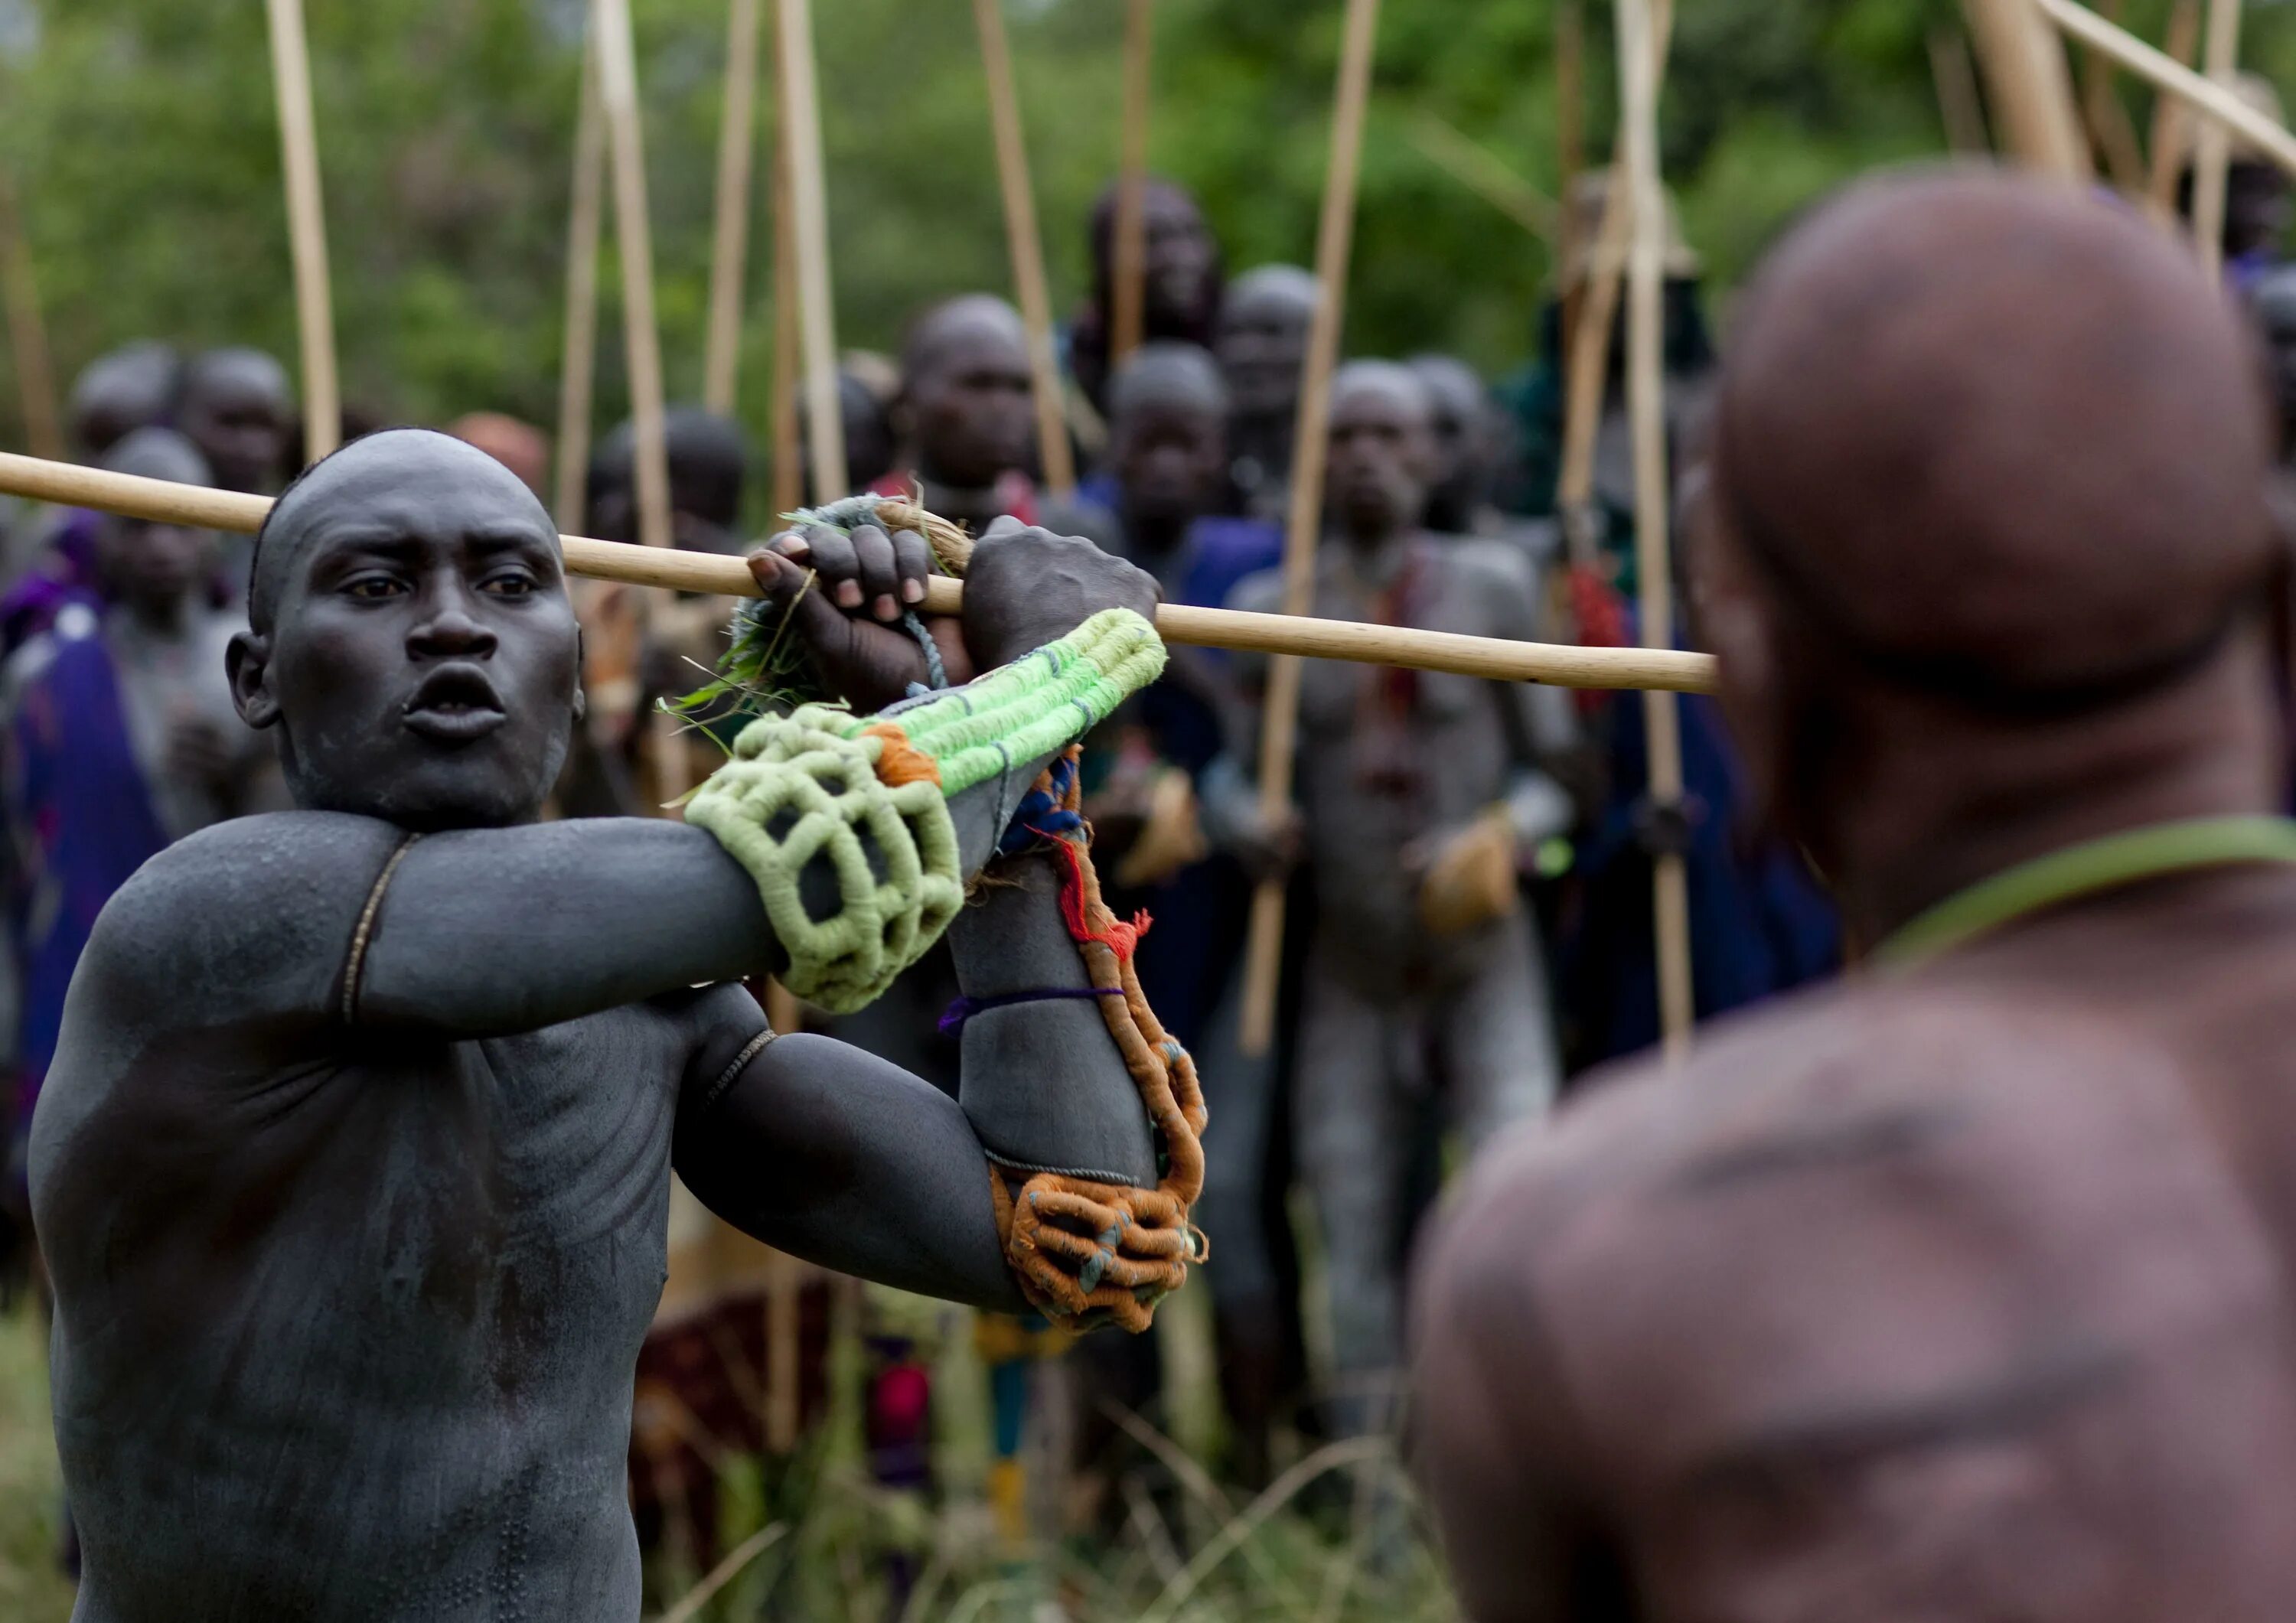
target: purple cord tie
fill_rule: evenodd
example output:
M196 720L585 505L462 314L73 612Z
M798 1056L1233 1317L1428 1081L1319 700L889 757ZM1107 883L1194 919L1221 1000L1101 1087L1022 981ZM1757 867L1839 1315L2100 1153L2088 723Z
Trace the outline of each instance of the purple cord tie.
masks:
M1125 996L1122 988L1049 988L1022 991L981 998L961 996L952 1003L939 1021L938 1029L942 1036L956 1036L967 1021L976 1014L991 1009L1034 1002Z

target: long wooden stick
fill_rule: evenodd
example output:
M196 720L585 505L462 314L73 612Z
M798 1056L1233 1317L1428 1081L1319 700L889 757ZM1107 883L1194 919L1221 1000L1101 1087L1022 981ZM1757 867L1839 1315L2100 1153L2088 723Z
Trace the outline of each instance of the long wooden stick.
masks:
M807 411L807 431L816 503L824 503L846 495L847 473L836 353L823 160L810 0L777 0L777 39L790 193L790 227L794 239Z
M674 544L663 416L664 390L656 316L642 124L628 0L595 0L593 14L603 115L611 169L623 292L625 340L634 429L634 467L639 535L644 545L667 547Z
M1152 0L1127 0L1124 41L1122 121L1119 161L1119 186L1112 242L1112 303L1109 358L1111 373L1143 340L1145 315L1145 192L1152 38Z
M1948 25L1931 29L1927 42L1934 86L1949 150L1962 154L1980 155L1991 148L1965 36Z
M12 176L0 170L0 298L4 298L11 352L16 374L27 444L34 455L60 460L66 453L55 380L29 248Z
M1328 435L1330 389L1343 322L1361 144L1378 17L1378 0L1349 0L1336 86L1329 160L1320 214L1316 269L1320 295L1313 314L1300 394L1283 567L1284 611L1302 618L1312 611ZM1284 886L1269 880L1255 890L1246 950L1240 1046L1246 1056L1264 1055L1273 1045L1283 936ZM1259 791L1262 814L1271 824L1290 815L1302 670L1296 658L1276 658L1270 664L1262 709Z
M1514 171L1503 159L1439 116L1423 111L1414 119L1406 132L1414 146L1432 163L1540 241L1554 242L1562 211L1554 200Z
M2103 158L2114 187L2128 197L2141 201L2147 193L2147 176L2144 154L2133 123L2113 85L2113 61L2091 47L2082 53L2080 91L2083 115L2092 141ZM2105 20L2120 23L2122 0L2103 0Z
M2010 152L2029 167L2074 184L2085 184L2093 176L2087 144L2082 133L2064 53L2034 10L2035 0L1963 0L1963 8L1990 94L1995 127Z
M2221 269L2230 134L2223 123L2212 119L2202 126L2194 143L2192 227L2195 248L2212 279ZM2242 12L2241 0L2210 0L2202 54L2208 78L2230 96L2237 65Z
M773 185L774 308L775 331L771 378L773 398L770 417L773 510L776 514L793 511L803 504L804 488L797 395L801 371L801 335L796 235L793 225L786 94L776 93ZM778 87L786 82L780 64L779 29L775 29L775 81Z
M755 143L754 96L758 42L758 0L729 0L726 85L719 134L715 202L715 215L703 394L704 405L712 412L730 415L735 403L750 220L752 157Z
M568 235L564 332L554 499L554 517L561 530L579 530L584 522L595 370L597 310L597 272L603 211L603 133L594 31L586 31L578 110Z
M1157 629L1171 643L1284 655L1383 664L1497 680L1538 681L1559 686L1710 693L1714 687L1714 662L1709 655L1660 649L1612 649L1534 643L1356 622L1165 604L1156 611ZM0 494L201 528L250 534L260 526L273 499L0 452ZM568 572L584 578L699 593L755 596L758 591L742 559L720 554L642 547L570 535L561 537ZM961 611L962 582L937 575L928 579L924 611L939 615Z
M1645 648L1671 648L1673 622L1668 455L1663 392L1663 260L1666 225L1657 144L1657 80L1649 0L1618 0L1618 43L1621 94L1620 130L1626 161L1613 169L1614 183L1631 190L1634 225L1628 274L1628 400L1632 425L1639 626ZM1653 863L1653 898L1661 1034L1669 1058L1686 1053L1694 1016L1685 862L1679 852L1664 852ZM1649 797L1660 809L1678 807L1683 791L1678 703L1670 693L1644 694Z
M2068 33L2093 46L2177 99L2203 119L2202 134L2214 127L2236 133L2258 147L2262 155L2291 175L2296 176L2296 135L2249 104L2225 86L2198 73L2070 0L2030 0Z
M1065 498L1074 491L1075 475L1062 406L1063 401L1041 244L1020 112L1000 0L974 0L974 10L987 83L998 173L1017 299L1028 333L1041 468L1046 487L1054 496Z
M2177 213L2177 191L2191 123L2191 111L2181 95L2156 94L2150 146L2149 211L2163 225L2173 225ZM2167 22L2164 41L2166 56L2177 66L2189 67L2196 58L2202 14L2200 0L2176 0Z
M340 413L324 212L311 96L308 55L301 0L266 0L282 149L299 336L307 461L316 461L332 451L340 440Z

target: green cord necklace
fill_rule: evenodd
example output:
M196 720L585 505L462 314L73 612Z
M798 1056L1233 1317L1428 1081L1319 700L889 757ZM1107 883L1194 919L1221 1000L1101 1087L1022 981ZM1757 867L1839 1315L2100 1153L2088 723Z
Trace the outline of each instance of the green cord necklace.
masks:
M1874 950L1870 960L1881 971L1898 972L1921 965L1988 932L2058 904L2155 876L2254 861L2296 865L2296 820L2260 816L2235 816L2175 821L2112 834L2045 855L1980 881L1924 912L1896 931Z

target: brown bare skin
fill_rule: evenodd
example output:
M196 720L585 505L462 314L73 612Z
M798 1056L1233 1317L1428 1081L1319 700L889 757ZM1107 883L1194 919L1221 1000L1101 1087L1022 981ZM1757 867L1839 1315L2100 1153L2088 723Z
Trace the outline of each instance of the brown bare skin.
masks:
M1683 1069L1628 1068L1546 1131L1520 1135L1481 1162L1429 1252L1414 1322L1418 1457L1470 1614L1480 1619L2244 1619L2284 1617L2296 1586L2296 1332L2287 1275L2296 1250L2296 872L2244 865L2144 881L2038 914L1904 975L1860 977L1712 1032ZM1780 820L1819 860L1866 943L1975 880L2087 838L2178 817L2276 811L2282 764L2264 608L2284 570L2265 498L2273 439L2252 352L2231 310L2176 247L2107 206L2017 181L1961 175L1868 184L1822 211L1777 250L1748 298L1720 392L1712 494L1693 537L1693 586L1735 732Z

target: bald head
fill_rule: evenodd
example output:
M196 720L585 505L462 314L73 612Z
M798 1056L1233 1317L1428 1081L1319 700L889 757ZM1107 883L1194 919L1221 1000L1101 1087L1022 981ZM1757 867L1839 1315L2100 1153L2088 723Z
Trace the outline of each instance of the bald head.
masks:
M75 439L83 456L100 456L131 430L162 421L174 399L182 363L177 352L168 344L143 340L109 353L86 367L73 383L69 413Z
M292 390L284 367L272 356L251 348L229 348L203 352L184 367L176 413L179 426L208 455L220 486L249 493L267 489L276 481L286 463L286 447L294 412Z
M914 451L919 473L935 483L964 489L987 489L1004 473L1026 466L1033 439L1033 389L1026 332L1019 314L1005 300L986 293L954 297L933 307L913 325L903 352L899 425Z
M189 439L173 430L148 426L132 431L114 444L102 458L99 466L109 471L197 486L211 486L213 478L206 459Z
M1111 389L1110 406L1111 418L1119 418L1151 406L1177 406L1224 414L1226 407L1226 389L1217 365L1209 352L1198 346L1170 340L1156 340L1141 345L1119 367Z
M2271 438L2251 337L2186 253L2125 209L2035 182L1995 175L1937 173L1867 183L1821 210L1773 253L1744 299L1715 416L1716 512L1774 593L1780 619L1830 643L1855 665L1907 685L1994 703L2067 701L2135 688L2182 668L2261 595L2280 553L2265 501Z
M1017 310L1008 301L989 293L956 295L930 307L911 324L901 354L901 371L905 385L913 389L920 380L947 364L953 353L980 346L994 346L1019 357L1024 366L1027 356L1027 330Z
M1242 274L1226 289L1220 311L1215 349L1232 393L1234 412L1242 419L1282 419L1295 412L1310 326L1319 295L1315 277L1298 266L1279 264L1259 266Z

